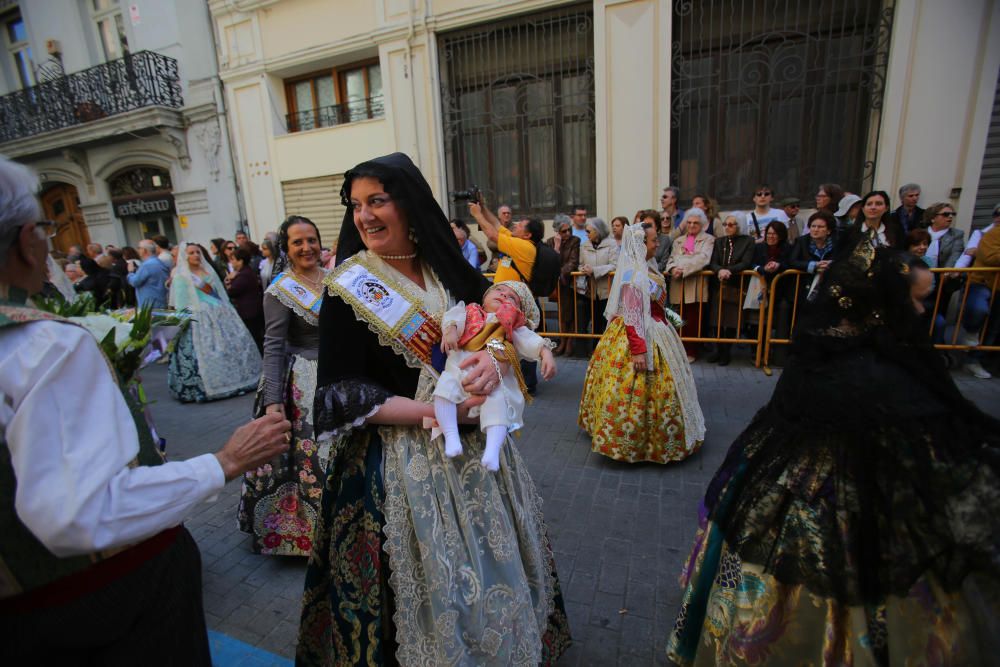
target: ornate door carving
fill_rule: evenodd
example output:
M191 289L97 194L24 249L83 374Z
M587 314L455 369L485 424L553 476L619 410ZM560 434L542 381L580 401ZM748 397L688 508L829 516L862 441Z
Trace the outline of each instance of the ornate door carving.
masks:
M57 234L52 240L54 249L63 252L67 252L71 245L79 245L83 247L90 242L89 233L82 213L80 209L77 189L73 185L63 184L57 184L44 192L41 196L41 201L46 218L57 223Z

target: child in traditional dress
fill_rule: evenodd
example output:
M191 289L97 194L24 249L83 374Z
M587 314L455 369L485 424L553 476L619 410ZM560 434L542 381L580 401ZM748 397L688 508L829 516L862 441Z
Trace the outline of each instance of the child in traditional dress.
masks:
M534 332L539 322L539 310L526 284L515 281L505 281L493 285L484 295L482 305L459 303L445 313L442 322L442 351L448 354L446 365L437 383L434 394L435 416L445 438L445 453L449 458L463 453L457 425L457 405L471 397L463 389L461 363L473 353L486 349L494 359L498 377L486 386L490 392L479 409L480 427L486 434L486 446L481 463L490 471L498 471L500 450L508 433L521 428L523 409L528 397L518 358L541 361L541 376L547 380L554 376L556 370L550 343ZM509 362L509 370L501 375L499 361Z

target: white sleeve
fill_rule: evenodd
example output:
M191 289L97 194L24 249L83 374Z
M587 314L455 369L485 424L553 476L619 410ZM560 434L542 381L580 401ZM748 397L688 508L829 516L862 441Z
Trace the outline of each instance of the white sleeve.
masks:
M520 326L513 330L513 344L519 356L530 361L535 361L539 360L542 347L546 346L546 340L526 326Z
M55 322L36 322L0 332L0 425L4 430L17 483L15 506L18 517L45 546L59 557L129 545L182 522L195 506L217 494L226 481L221 466L213 453L153 467L127 467L138 453L138 438L135 423L116 383L91 334L79 327Z
M963 251L956 263L954 268L966 268L971 266L974 258L967 254ZM981 230L974 230L971 235L968 243L964 249L977 248L981 238L982 234Z
M459 301L455 306L446 311L442 318L441 327L442 333L451 325L455 325L460 336L464 333L466 321L466 307L463 301Z
M754 226L752 217L751 212L747 212L744 217L744 234L754 239L759 238L757 234ZM762 233L763 231L763 225L760 225Z

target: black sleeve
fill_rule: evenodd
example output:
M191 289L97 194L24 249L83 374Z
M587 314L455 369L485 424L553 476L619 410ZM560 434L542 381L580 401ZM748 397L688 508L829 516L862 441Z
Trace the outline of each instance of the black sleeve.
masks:
M802 237L795 242L789 249L786 260L788 268L804 271L808 271L808 266L811 260L808 253L807 245L809 237Z
M338 297L327 294L324 299L319 318L320 333L317 387L314 406L314 421L316 433L325 437L336 436L358 426L380 406L395 395L414 397L420 370L409 368L398 354L379 344L377 335L369 329L367 323L357 318L351 306Z

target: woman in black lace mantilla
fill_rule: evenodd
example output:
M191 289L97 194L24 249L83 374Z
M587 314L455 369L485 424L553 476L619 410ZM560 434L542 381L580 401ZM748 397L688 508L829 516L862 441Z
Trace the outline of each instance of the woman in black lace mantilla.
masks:
M711 483L700 508L701 527L680 581L686 586L683 604L668 644L668 657L680 665L839 664L985 664L997 650L1000 544L1000 424L962 397L927 338L918 298L928 270L910 256L862 241L829 268L816 301L807 308L793 344L793 355L770 400L735 442Z

